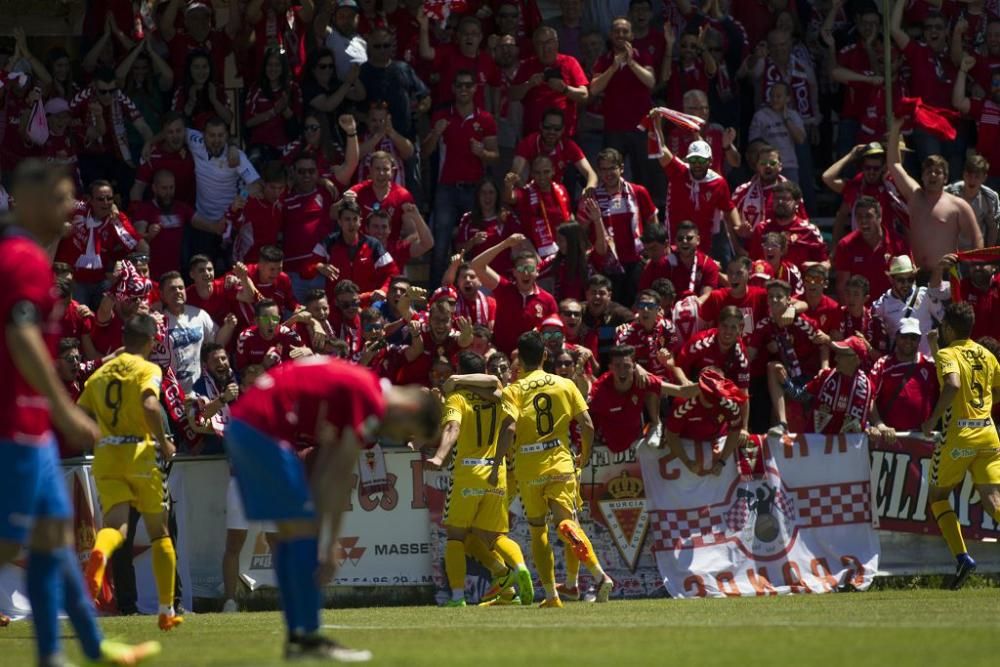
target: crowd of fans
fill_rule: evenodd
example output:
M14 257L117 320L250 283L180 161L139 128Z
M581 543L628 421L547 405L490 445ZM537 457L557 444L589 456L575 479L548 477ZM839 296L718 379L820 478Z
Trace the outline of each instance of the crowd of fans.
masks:
M64 309L58 368L76 394L90 371L120 348L123 321L140 310L163 315L158 360L165 369L165 405L182 451L217 453L229 403L265 368L313 353L346 357L392 381L440 389L465 349L483 355L491 372L508 381L517 374L516 343L522 332L538 330L548 346L546 369L574 379L591 397L597 431L612 448L628 448L621 425L664 422L672 436L706 438L728 433L869 431L880 438L921 427L936 399L932 332L949 300L968 300L977 314L974 337L993 349L999 296L992 264L962 264L955 252L997 244L1000 199L991 187L1000 175L1000 4L986 0L896 0L884 35L880 2L833 0L558 0L557 15L546 22L531 0L303 0L157 1L90 0L84 34L68 48L46 48L19 29L0 61L0 164L5 175L22 159L37 157L64 165L78 178L80 200L53 257ZM660 398L660 382L692 384L711 366L751 398L735 415L715 382L689 400ZM943 141L940 127L898 122L884 112L887 75L897 109L910 97L939 110L956 139ZM835 221L826 235L809 220L825 213Z

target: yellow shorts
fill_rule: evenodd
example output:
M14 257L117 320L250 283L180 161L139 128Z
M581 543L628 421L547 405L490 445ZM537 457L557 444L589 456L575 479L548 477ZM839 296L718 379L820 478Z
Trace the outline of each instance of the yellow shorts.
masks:
M447 499L442 523L446 526L454 528L476 528L488 532L505 533L509 531L508 511L505 500L506 490L503 485L489 488L473 487L457 484L451 487Z
M526 519L544 518L550 512L550 504L554 503L565 509L567 513L574 514L577 507L578 487L575 473L557 473L534 479L518 484Z
M963 482L967 471L971 472L974 484L1000 484L1000 444L993 426L983 428L971 429L956 429L955 433L947 433L943 442L938 443L933 454L929 478L929 485L945 488L955 487Z
M167 509L167 495L164 476L161 471L156 447L143 443L136 444L100 445L96 449L92 469L102 510L106 512L116 505L124 503L131 505L142 514L157 514Z
M517 497L519 493L519 488L515 473L512 466L506 466L506 485L505 502L508 509Z

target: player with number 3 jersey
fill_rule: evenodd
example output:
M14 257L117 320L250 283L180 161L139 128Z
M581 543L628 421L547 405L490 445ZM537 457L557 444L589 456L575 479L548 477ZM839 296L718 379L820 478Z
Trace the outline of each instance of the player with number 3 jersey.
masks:
M512 404L518 415L515 436L515 472L530 532L533 558L546 594L542 607L561 607L562 603L555 588L554 556L548 540L547 515L550 511L558 526L559 537L571 546L598 583L597 602L607 602L614 585L602 568L588 538L576 520L577 484L574 459L570 449L570 423L577 422L581 433L581 464L589 459L593 441L594 427L584 398L573 381L541 370L546 351L541 334L527 331L518 339L518 355L525 374L503 390L505 399Z

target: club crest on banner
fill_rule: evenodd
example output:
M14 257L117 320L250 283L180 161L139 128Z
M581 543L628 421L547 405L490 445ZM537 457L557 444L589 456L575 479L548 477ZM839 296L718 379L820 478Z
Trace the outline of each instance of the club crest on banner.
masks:
M621 475L609 481L606 488L607 497L597 502L616 547L632 572L634 572L648 528L649 520L643 482L640 478L629 475L627 471L623 471Z
M768 475L768 479L758 480L742 481L735 491L736 498L725 514L726 533L732 533L754 557L770 556L786 550L786 545L794 534L795 522L795 509L791 497L782 487L780 479L775 475Z

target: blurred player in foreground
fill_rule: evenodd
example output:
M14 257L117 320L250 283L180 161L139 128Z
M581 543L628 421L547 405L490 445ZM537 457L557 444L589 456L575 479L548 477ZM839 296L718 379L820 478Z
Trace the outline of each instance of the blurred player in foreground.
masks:
M371 659L370 651L350 649L319 633L321 587L331 580L337 564L337 541L343 512L349 502L359 449L366 439L377 437L399 442L431 440L439 430L442 409L436 397L417 388L386 385L366 369L329 357L310 357L276 366L263 375L232 406L225 444L249 521L275 521L278 531L274 562L288 634L284 652L287 659L322 659L345 662L363 662ZM291 444L306 439L316 441L318 453L310 480Z
M157 324L152 315L139 314L126 321L123 334L124 353L104 365L88 379L78 402L83 409L97 420L102 433L96 447L92 469L103 513L103 527L98 533L85 569L85 580L95 598L103 585L106 566L112 554L124 544L129 522L129 510L132 506L141 514L149 536L153 571L159 598L158 625L161 630L169 631L184 621L173 608L176 572L176 554L167 527L168 500L163 465L176 452L172 440L167 437L160 400L161 368L147 360L156 340Z
M73 514L50 425L54 425L67 441L82 450L92 447L98 436L97 426L71 401L56 373L52 354L59 332L55 282L48 257L43 247L58 241L74 204L74 181L52 165L27 159L15 170L11 190L17 202L17 217L0 226L0 279L5 288L0 294L0 314L4 329L0 359L0 490L0 566L14 560L23 545L28 544L27 589L34 621L39 664L44 667L66 664L60 649L59 611L66 612L80 642L85 657L93 664L132 665L161 651L157 642L131 646L102 639L74 551L71 521Z
M995 424L991 417L994 401L1000 386L1000 364L988 350L970 339L975 317L973 306L966 301L947 305L940 328L940 342L942 346L935 354L938 378L941 386L939 398L931 415L921 426L924 435L930 437L938 421L942 419L942 440L936 444L928 480L930 507L944 539L957 562L956 575L951 585L952 590L959 589L976 569L976 563L967 552L958 519L950 500L953 489L964 482L966 471L971 471L973 481L979 493L984 510L1000 523L1000 442Z

